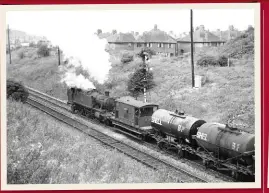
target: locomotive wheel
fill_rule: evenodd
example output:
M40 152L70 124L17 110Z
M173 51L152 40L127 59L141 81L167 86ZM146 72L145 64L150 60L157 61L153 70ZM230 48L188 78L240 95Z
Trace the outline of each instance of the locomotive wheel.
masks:
M157 143L159 149L163 150L165 147L165 142L161 141L159 143L158 141L158 145Z
M74 115L76 112L76 110L75 105L72 105L71 107L71 111Z
M111 125L109 120L107 119L104 121L107 126L110 126Z
M140 136L140 137L142 141L146 141L147 140L147 136L143 134Z
M180 159L185 157L185 153L186 153L184 150L180 149L178 149L178 156Z
M203 160L203 165L206 167L204 168L209 168L209 161L207 160Z

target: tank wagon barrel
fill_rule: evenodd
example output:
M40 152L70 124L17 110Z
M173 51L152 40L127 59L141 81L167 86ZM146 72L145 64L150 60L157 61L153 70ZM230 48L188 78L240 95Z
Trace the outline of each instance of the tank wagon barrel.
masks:
M255 136L252 134L244 132L240 132L238 129L234 128L227 127L226 125L217 123L206 123L200 127L195 138L196 138L198 145L214 153L223 159L235 158L241 156L245 159L237 159L242 163L240 164L249 165L253 164L254 160L252 155L254 155L255 149L254 145L255 143Z
M152 116L152 120L151 124L153 128L162 134L167 135L173 137L179 141L183 141L187 143L189 143L196 146L196 142L193 138L192 140L192 135L196 135L197 131L197 130L201 125L205 123L205 121L190 116L184 115L180 115L173 113L173 112L162 109L157 109Z

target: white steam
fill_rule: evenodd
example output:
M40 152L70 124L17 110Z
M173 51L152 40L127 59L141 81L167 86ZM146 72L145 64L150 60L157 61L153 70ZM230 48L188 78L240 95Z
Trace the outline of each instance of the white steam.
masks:
M65 83L69 87L76 87L80 88L85 89L95 88L93 84L83 72L78 74L76 69L81 69L89 74L91 78L97 81L98 83L103 84L107 79L109 71L111 68L110 58L110 54L105 50L108 43L106 39L101 39L96 35L94 34L98 28L91 26L89 22L84 22L83 25L79 22L83 17L83 13L77 14L69 12L67 13L62 13L62 15L66 15L66 21L61 20L61 24L59 24L59 28L55 29L53 33L49 34L47 37L53 44L59 46L64 56L63 60L67 61L66 63L62 63L60 67L60 71L63 75L61 81Z
M63 78L62 77L62 82L65 82L69 87L73 87L80 88L84 90L88 90L95 89L95 87L92 82L91 82L87 79L81 74L79 75L74 74L76 73L70 72L66 72Z

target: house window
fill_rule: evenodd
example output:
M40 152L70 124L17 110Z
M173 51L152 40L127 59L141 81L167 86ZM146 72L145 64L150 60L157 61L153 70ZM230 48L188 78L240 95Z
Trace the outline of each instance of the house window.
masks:
M147 43L147 47L152 47L152 43Z
M141 43L137 43L137 47L141 47L142 46Z
M173 48L173 44L169 43L171 44L168 44L168 48Z
M128 43L128 47L131 47L133 45L130 43Z
M124 108L124 118L128 118L129 116L128 115L129 113L127 108Z
M164 44L162 43L158 43L158 47L161 48L165 47L164 46Z

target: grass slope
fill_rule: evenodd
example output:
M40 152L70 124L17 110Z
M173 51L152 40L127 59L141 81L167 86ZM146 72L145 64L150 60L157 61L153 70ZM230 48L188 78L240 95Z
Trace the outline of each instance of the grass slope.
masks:
M106 149L98 142L73 129L68 126L58 122L49 116L21 103L15 102L7 100L7 160L8 184L67 184L90 183L153 183L176 182L176 179L171 179L165 171L155 171L124 155L114 150Z
M182 59L178 58L170 58L160 59L156 57L151 59L150 66L153 68L154 80L157 86L148 93L149 100L158 104L163 108L174 111L175 109L183 110L188 114L209 121L225 123L228 123L250 132L254 131L254 62L251 60L243 60L234 61L233 66L229 67L200 67L195 65L195 74L204 77L203 86L198 89L191 89L191 71L190 58L188 57ZM115 95L127 95L126 91L128 76L138 67L139 61L137 60L123 65L119 61L115 61L112 69L111 70L110 77L113 86L112 91ZM139 99L143 100L142 95Z
M7 78L10 78L16 81L22 81L26 85L46 93L51 95L62 99L66 99L66 88L64 84L60 83L60 78L58 68L58 60L57 56L53 56L45 57L38 58L36 54L37 48L22 48L12 52L12 64L7 63ZM22 59L19 58L19 52L24 52L26 56Z

